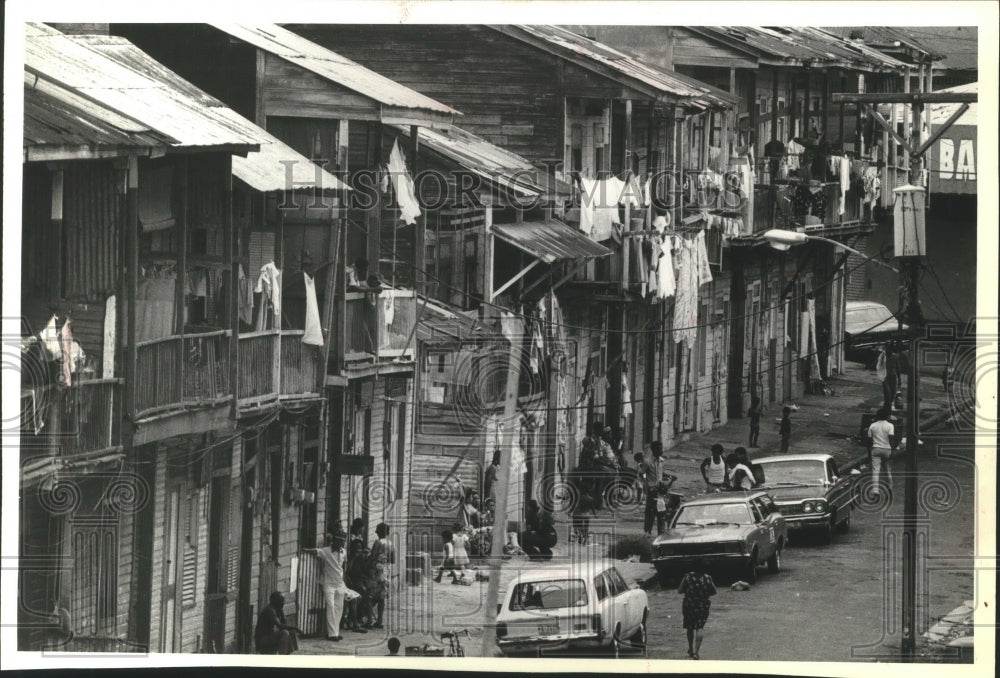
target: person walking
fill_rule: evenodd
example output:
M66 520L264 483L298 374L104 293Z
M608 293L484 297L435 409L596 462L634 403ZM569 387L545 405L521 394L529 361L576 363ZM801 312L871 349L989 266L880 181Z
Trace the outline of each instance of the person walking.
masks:
M872 494L876 497L880 496L880 474L883 464L885 469L887 488L891 488L892 479L889 461L896 446L895 432L893 424L888 421L889 411L883 408L876 413L876 421L870 425L867 432L871 458L871 465L873 480L873 489Z
M573 534L573 538L579 545L586 545L589 540L589 526L591 517L596 517L595 507L596 503L593 497L592 483L587 477L587 472L578 465L569 475L569 483L573 489L572 495L576 497L571 507Z
M758 396L752 396L751 405L748 411L750 433L748 446L754 448L758 446L758 441L760 430L760 423L761 415L764 409L761 400Z
M887 342L879 356L876 369L883 386L883 400L882 409L891 414L898 389L899 361L893 346L891 342Z
M376 526L377 540L372 544L370 559L375 575L372 588L370 593L374 602L376 618L372 628L380 629L384 627L383 621L386 602L390 595L391 585L391 566L395 564L396 560L394 547L389 538L389 526L383 522Z
M344 579L344 569L347 556L345 547L346 537L341 533L329 534L325 535L325 547L312 549L305 549L305 552L315 554L320 560L322 564L322 576L321 580L326 606L326 636L329 641L341 641L340 625L347 589Z
M258 617L254 633L254 642L258 654L275 654L288 655L298 649L296 634L302 634L297 627L287 624L283 611L284 597L279 591L275 591L270 594L269 605L262 609Z
M780 452L784 454L788 453L789 449L791 430L791 423L790 416L792 411L790 407L784 406L782 412L782 417L779 428L779 432L781 437L781 445Z
M486 469L484 473L483 488L483 496L484 500L496 499L494 493L499 474L501 459L501 451L498 449L493 452L491 463Z
M718 592L712 578L705 570L704 561L698 558L692 562L691 570L685 574L680 583L678 593L684 595L682 606L683 626L686 631L688 643L688 655L693 659L698 660L700 649L703 639L703 630L709 616L711 602L710 598Z
M711 492L718 491L725 488L727 475L726 472L726 464L723 457L724 453L724 447L720 444L713 444L711 448L711 455L703 460L700 469L706 484L706 491Z
M652 458L646 465L644 470L645 476L645 500L644 531L647 536L651 536L652 527L655 519L658 534L662 533L664 528L666 508L664 498L661 493L664 489L664 478L667 474L665 458L663 452L663 447L661 441L653 441L650 446Z

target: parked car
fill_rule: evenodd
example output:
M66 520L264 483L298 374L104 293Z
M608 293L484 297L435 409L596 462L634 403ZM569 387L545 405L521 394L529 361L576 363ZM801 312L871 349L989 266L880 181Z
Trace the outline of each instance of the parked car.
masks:
M652 560L658 572L664 576L681 575L696 557L702 559L709 569L726 568L737 570L741 578L751 583L756 581L758 567L766 562L770 573L780 572L780 557L787 540L786 521L767 492L753 490L716 493L685 502L681 506L667 530L653 541Z
M845 322L845 357L849 360L863 363L869 368L874 368L881 348L887 341L904 341L910 338L909 326L904 323L901 329L897 320L886 306L877 302L865 301L847 301L846 305Z
M630 587L615 566L608 561L569 562L564 567L522 571L509 585L498 609L496 634L498 646L505 655L529 652L539 654L543 651L585 647L611 647L617 656L622 649L633 648L645 653L648 610L648 595L639 587Z
M852 510L858 495L857 474L841 474L832 456L824 453L809 453L772 456L757 459L753 462L760 470L762 477L761 487L770 492L790 531L805 530L818 532L825 543L829 543L833 531L846 532L850 529Z

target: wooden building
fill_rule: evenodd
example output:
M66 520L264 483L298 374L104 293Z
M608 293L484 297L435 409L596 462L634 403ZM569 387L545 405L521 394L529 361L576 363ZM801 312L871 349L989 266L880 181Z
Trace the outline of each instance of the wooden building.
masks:
M892 201L891 187L895 185L895 152L879 134L873 135L861 107L831 103L832 92L902 91L906 63L871 47L817 28L682 27L579 27L580 31L613 44L649 62L672 68L739 95L736 145L754 150L752 232L730 243L732 279L731 314L735 320L730 334L727 388L730 416L744 416L753 393L766 404L792 400L809 388L811 379L842 369L843 313L852 283L865 279L864 262L850 258L830 244L812 242L785 253L773 252L758 235L769 229L806 230L811 234L838 239L855 248L862 248L875 225ZM842 195L839 175L828 170L784 172L786 166L798 165L802 157L784 150L795 139L820 148L813 156L848 157L852 167L848 191ZM825 200L822 214L804 216L796 209L796 192L805 190L809 180L819 181ZM873 203L866 199L862 177L871 165L876 167L883 189ZM813 362L805 317L814 313L819 360ZM768 143L778 141L778 157L768 157Z
M285 185L287 167L303 190L344 189L337 179L221 103L169 71L122 38L99 35L67 36L41 24L30 24L26 44L26 94L22 302L31 335L51 321L63 329L60 340L77 339L69 359L39 362L25 386L32 418L22 423L26 530L35 548L59 564L56 576L38 580L27 570L21 582L40 597L38 609L50 614L56 605L70 613L73 649L221 652L248 648L259 584L269 592L280 575L266 576L268 557L251 555L276 548L292 523L298 550L299 521L318 521L305 486L315 480L318 441L322 408L323 352L303 342L304 329L265 306L266 291L255 295L251 278L270 257L257 245L267 233L266 203ZM37 648L46 641L44 624L37 635L26 630L22 646ZM49 374L61 361L68 372L60 383Z

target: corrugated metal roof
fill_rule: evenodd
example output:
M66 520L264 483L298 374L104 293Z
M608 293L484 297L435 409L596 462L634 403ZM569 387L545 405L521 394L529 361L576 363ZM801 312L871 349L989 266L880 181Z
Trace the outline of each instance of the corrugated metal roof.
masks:
M571 186L550 176L545 172L537 169L524 157L496 145L479 136L455 126L445 130L422 128L419 132L420 148L427 148L454 162L464 169L473 172L503 188L527 197L547 196L551 197L571 195ZM403 126L393 126L408 138L410 129Z
M175 140L171 147L223 147L247 151L266 141L261 130L245 119L217 113L223 106L203 93L194 99L189 83L183 91L164 76L165 68L126 41L118 39L95 40L90 36L84 38L67 36L39 24L29 24L25 44L25 70L58 84L82 97L91 99Z
M501 339L502 335L492 330L481 322L476 311L463 311L438 300L428 300L421 296L417 303L422 309L416 331L417 341L432 346L441 346L492 338Z
M934 61L944 56L932 52L922 45L911 39L902 31L893 27L881 26L855 26L853 27L823 27L823 30L856 43L861 42L866 45L888 54L893 55L900 53L918 53L924 57L930 56Z
M275 55L329 80L386 105L450 115L461 115L456 110L358 64L305 38L274 24L212 23L214 27L230 35L267 52Z
M704 35L719 37L726 41L747 47L772 59L790 64L811 64L836 66L869 71L899 70L906 67L905 63L875 49L821 29L810 27L770 27L700 26L687 28Z
M530 37L558 48L568 57L575 57L574 61L583 65L605 66L621 74L620 82L639 89L653 91L679 103L692 104L708 107L731 108L738 100L731 95L692 78L656 68L600 42L558 26L550 25L518 25L514 26L494 26L496 30L515 37Z
M287 168L291 166L293 186L295 190L311 190L316 189L321 191L352 190L348 186L301 154L271 135L267 134L270 143L262 143L259 151L248 153L246 157L234 155L232 161L232 175L260 192L283 191L289 189ZM231 115L239 115L232 111Z
M176 141L123 116L112 110L78 96L69 91L26 74L24 89L24 124L23 145L25 149L36 149L40 147L58 148L71 153L73 149L84 150L104 150L147 148L168 146Z
M578 230L562 222L550 220L507 224L493 224L492 230L496 237L536 257L544 263L580 259L591 259L610 255L611 251L588 237Z
M874 48L890 50L896 47L894 43L898 41L902 45L931 56L935 70L976 70L978 66L978 26L939 26L901 27L865 26L863 27L835 27L823 29L848 39L852 35L860 35L864 43Z

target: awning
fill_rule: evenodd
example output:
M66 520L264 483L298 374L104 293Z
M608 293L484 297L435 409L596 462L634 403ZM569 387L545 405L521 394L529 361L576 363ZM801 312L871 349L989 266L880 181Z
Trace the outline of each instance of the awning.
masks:
M552 220L507 224L493 224L492 231L496 237L532 255L544 263L551 263L559 261L596 258L611 255L610 250L589 238L581 232L566 224Z

